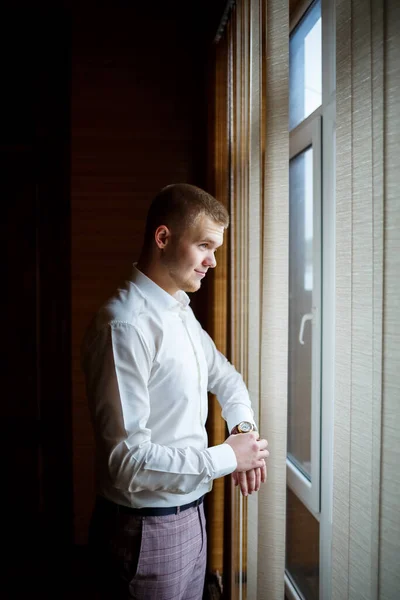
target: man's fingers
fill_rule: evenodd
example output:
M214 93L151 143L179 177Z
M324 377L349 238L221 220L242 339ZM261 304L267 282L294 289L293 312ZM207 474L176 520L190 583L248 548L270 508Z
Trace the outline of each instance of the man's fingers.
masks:
M266 439L262 439L260 440L259 441L260 455L260 459L264 459L268 458L269 454L269 451L267 450L268 442Z
M264 460L264 464L261 468L261 482L264 483L266 482L267 478L267 469L265 461Z
M261 470L262 469L259 468L255 469L255 491L258 492L260 488L261 482Z
M238 480L241 491L244 496L247 496L248 494L247 475L247 473L245 472L242 472L238 473Z
M236 486L239 485L242 494L245 496L255 491L258 492L261 486L261 483L265 482L267 478L267 472L265 460L261 460L262 466L252 469L251 469L246 472L237 472L232 473L232 477L234 482Z
M269 452L267 449L268 443L266 439L260 439L259 441L258 439L259 453L259 460L263 460L269 457ZM257 466L261 466L260 464Z
M247 479L247 489L249 494L251 494L254 490L255 492L256 478L256 472L255 474L256 469L251 469L246 473Z

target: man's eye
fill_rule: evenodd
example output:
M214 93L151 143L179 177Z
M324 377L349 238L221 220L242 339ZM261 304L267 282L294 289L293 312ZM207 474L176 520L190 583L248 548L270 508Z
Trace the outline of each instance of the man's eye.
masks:
M199 247L203 248L207 248L208 247L207 243L204 243L199 245L201 246Z

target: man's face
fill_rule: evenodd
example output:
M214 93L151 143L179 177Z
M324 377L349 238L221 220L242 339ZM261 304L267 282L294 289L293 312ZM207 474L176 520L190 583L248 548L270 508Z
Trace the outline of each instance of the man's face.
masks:
M203 214L198 217L193 225L185 230L179 237L171 235L163 253L163 264L167 268L171 285L170 294L180 290L187 292L195 292L200 288L202 280L205 276L209 268L216 267L215 253L217 249L223 242L224 227L209 217Z

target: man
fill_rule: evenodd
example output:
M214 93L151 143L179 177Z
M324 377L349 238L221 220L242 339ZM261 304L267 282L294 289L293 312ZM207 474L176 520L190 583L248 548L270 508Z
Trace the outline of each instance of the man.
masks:
M99 310L84 339L83 362L96 442L97 499L91 524L90 544L94 552L97 579L105 598L151 600L198 600L202 598L206 561L206 535L203 498L211 489L213 480L231 473L245 495L257 491L266 477L267 440L259 439L254 422L249 396L241 376L219 351L193 315L186 292L196 292L209 269L216 266L215 253L223 242L223 235L229 221L227 210L214 198L199 188L186 184L166 186L154 199L148 213L143 250L128 282ZM207 448L206 424L208 391L217 395L231 434L223 444Z

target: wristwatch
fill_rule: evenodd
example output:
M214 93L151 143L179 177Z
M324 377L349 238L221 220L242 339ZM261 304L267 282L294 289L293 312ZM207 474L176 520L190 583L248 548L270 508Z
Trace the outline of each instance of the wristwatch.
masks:
M257 430L254 424L248 421L242 421L231 431L237 430L237 433L246 433Z

